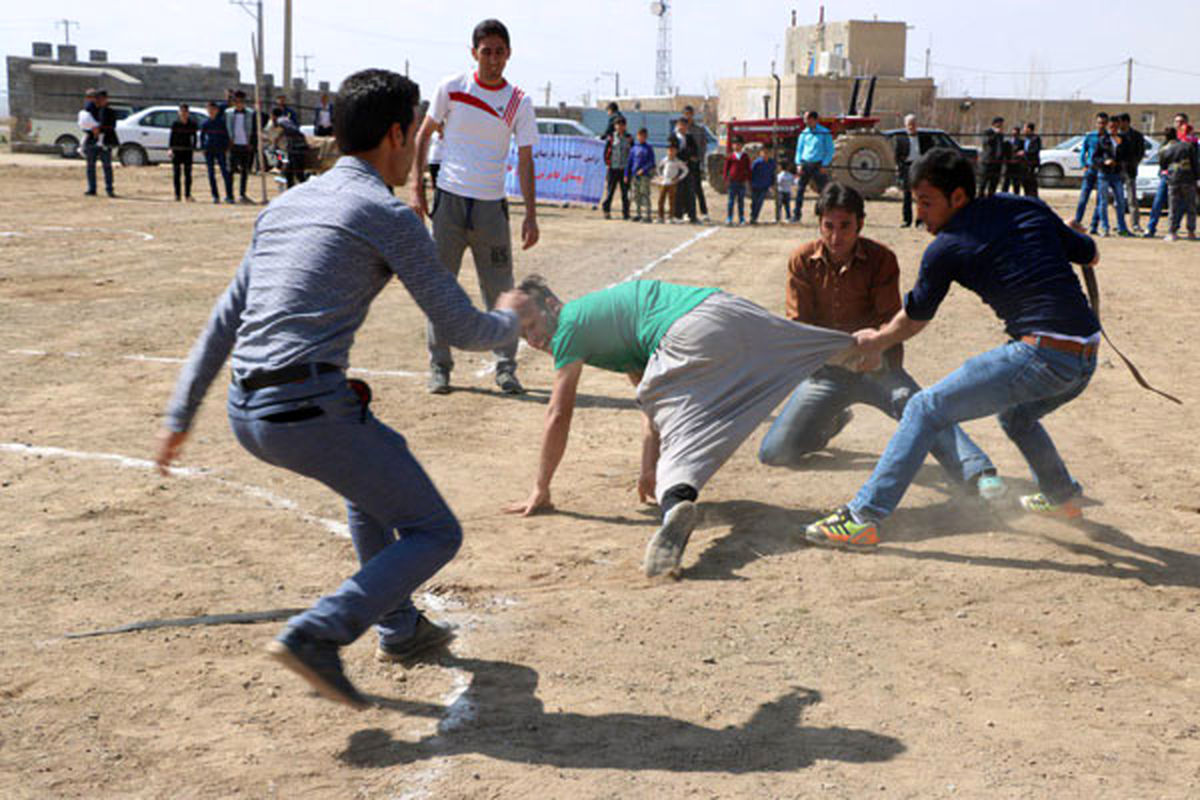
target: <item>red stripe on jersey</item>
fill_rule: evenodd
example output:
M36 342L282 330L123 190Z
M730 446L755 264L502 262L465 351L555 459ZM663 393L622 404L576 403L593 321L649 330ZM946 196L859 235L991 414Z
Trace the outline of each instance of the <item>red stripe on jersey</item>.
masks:
M496 117L500 117L492 106L483 100L468 93L451 91L449 94L450 100L460 102L474 106Z
M513 123L516 113L523 98L523 92L515 87L513 87L513 91L503 116L504 121L511 126Z

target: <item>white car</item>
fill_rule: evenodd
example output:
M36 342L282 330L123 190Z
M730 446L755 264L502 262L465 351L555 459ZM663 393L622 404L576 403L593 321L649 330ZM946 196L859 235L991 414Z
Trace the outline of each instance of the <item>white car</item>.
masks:
M1085 136L1081 134L1070 138L1052 148L1041 150L1038 172L1039 185L1046 187L1059 187L1071 185L1077 186L1081 183L1084 173L1080 157ZM1157 163L1158 141L1146 136L1147 158L1153 157Z
M123 166L144 166L155 163L170 161L169 140L171 126L178 117L178 107L171 105L156 105L140 110L117 122L116 131L119 140L118 157ZM188 110L199 126L207 120L207 113L193 106Z
M576 120L561 118L546 118L540 117L536 120L539 135L562 135L595 138L597 134Z

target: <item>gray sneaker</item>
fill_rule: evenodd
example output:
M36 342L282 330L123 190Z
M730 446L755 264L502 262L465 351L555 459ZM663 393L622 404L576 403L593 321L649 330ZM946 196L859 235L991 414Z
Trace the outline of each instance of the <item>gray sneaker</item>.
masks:
M376 661L388 663L405 663L413 660L418 656L436 647L449 643L456 637L454 626L440 625L431 621L422 613L418 617L414 633L406 639L395 643L379 642L375 655Z
M496 372L496 384L504 394L511 395L520 395L525 393L524 389L514 372L509 370L504 370Z
M433 367L430 372L427 382L427 388L430 394L444 395L451 393L450 376L450 371L440 367Z
M666 572L677 578L683 552L698 520L698 509L693 501L681 501L667 513L660 528L647 544L644 560L644 573L651 578Z

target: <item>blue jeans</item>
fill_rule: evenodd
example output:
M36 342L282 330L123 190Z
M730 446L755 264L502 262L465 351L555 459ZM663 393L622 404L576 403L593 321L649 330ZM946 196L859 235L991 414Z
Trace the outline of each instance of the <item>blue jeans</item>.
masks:
M859 373L836 367L826 366L817 371L797 388L771 426L760 447L759 458L762 463L773 466L800 466L803 456L822 449L827 445L835 418L851 404L866 404L878 409L894 419L900 420L909 399L920 391L919 385L906 371L898 367L867 373ZM930 450L954 483L966 482L994 467L987 456L956 424L939 432L932 442Z
M112 154L111 148L94 143L84 143L84 153L86 160L86 169L87 191L92 194L96 194L97 188L96 162L99 158L103 168L106 192L113 193L113 177Z
M779 205L782 210L781 220L785 221L789 221L792 219L791 194L781 192L777 195Z
M731 222L733 218L734 204L736 199L739 222L745 222L744 210L744 206L747 184L744 182L730 182L728 186L727 217L727 221Z
M815 192L819 195L829 180L829 175L820 162L798 162L799 172L795 201L795 217L797 221L801 218L805 190L809 182L813 183Z
M454 556L462 541L461 527L400 434L375 419L340 373L328 373L299 382L248 392L231 383L226 404L231 427L240 444L261 460L319 481L345 498L350 532L362 569L304 613L290 619L288 625L346 646L375 624L383 643L401 642L413 634L418 616L410 595ZM291 421L277 419L289 414L295 417L313 416Z
M765 187L763 188L755 188L751 190L751 222L756 223L769 190Z
M1040 419L1079 395L1086 387L1096 367L1095 353L1088 357L1012 341L972 358L942 380L913 396L906 406L898 428L871 475L848 506L862 518L880 520L894 511L940 433L956 423L997 413L1001 427L1025 457L1039 488L1053 502L1061 502L1082 491L1063 463Z
M1083 178L1075 215L1075 222L1081 224L1085 213L1088 201L1092 192L1097 188L1098 172L1092 168L1085 171Z
M214 200L221 200L216 180L214 168L214 162L218 165L221 173L226 190L226 196L231 202L233 198L233 187L232 174L228 166L227 157L225 151L205 151L205 156L207 171L210 187Z
M1117 226L1119 231L1129 233L1125 219L1127 211L1124 194L1124 175L1119 173L1099 173L1097 192L1098 196L1095 214L1093 220L1092 229L1096 229L1097 219L1105 232L1110 231L1107 210L1110 192L1115 201Z
M1153 202L1150 218L1147 228L1147 233L1152 235L1155 233L1158 221L1167 203L1168 197L1168 185L1166 176L1160 176L1159 182Z

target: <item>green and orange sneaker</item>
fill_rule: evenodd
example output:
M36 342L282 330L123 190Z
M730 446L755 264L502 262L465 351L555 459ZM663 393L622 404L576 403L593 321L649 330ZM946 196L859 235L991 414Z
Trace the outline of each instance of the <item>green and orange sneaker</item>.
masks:
M1022 496L1020 500L1021 506L1028 512L1044 516L1066 519L1079 519L1082 515L1082 511L1078 505L1072 498L1056 504L1051 501L1041 492L1035 494Z
M867 551L875 549L879 541L877 524L870 521L862 523L856 521L847 507L843 506L827 516L807 526L805 532L806 540L815 545L826 547L857 551Z

